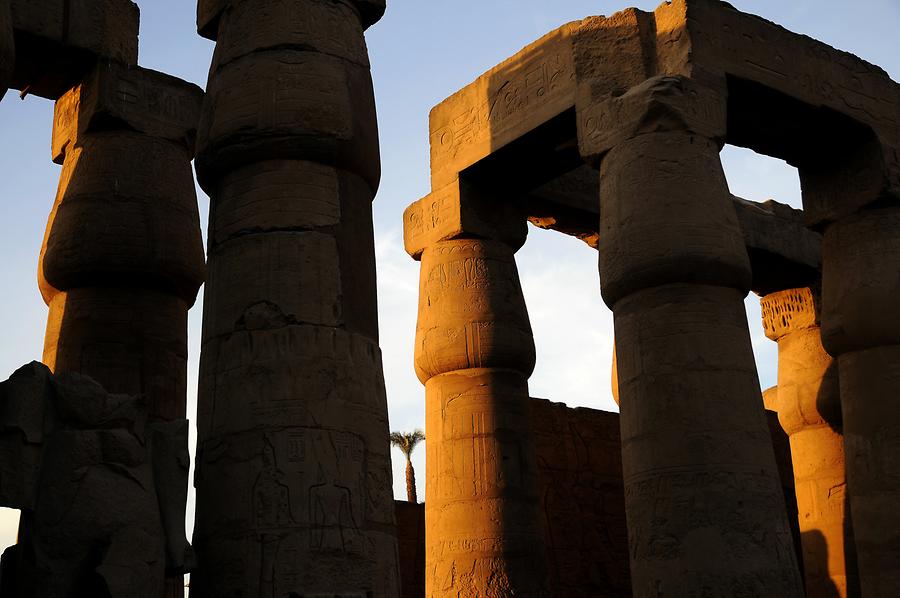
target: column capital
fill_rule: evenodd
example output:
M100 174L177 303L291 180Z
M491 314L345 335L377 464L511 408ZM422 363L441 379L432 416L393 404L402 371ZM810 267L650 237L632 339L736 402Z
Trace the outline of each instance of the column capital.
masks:
M715 140L721 145L726 134L726 97L724 92L698 83L685 77L664 75L650 78L619 96L611 95L596 98L589 83L578 88L576 103L579 149L582 156L587 162L596 164L607 152L620 143L644 134L682 131L687 134L697 135Z
M818 290L807 287L789 289L768 294L760 299L763 325L767 337L776 342L782 337L793 332L819 326L819 308L820 300Z
M139 132L155 138L168 140L183 145L192 156L204 93L197 85L156 71L109 60L99 61L83 81L59 99L55 106L51 149L53 161L60 164L64 161L67 148L84 136L93 132L114 129Z
M404 243L407 253L418 261L426 248L439 242L460 238L477 238L500 241L516 251L524 244L527 236L527 221L523 214L519 214L510 200L484 193L458 179L433 192L410 205L404 212Z

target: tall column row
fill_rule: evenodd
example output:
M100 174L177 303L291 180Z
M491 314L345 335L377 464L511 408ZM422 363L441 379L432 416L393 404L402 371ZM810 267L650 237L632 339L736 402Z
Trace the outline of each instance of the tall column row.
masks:
M522 236L500 240L503 234L484 235L491 227L472 221L471 198L451 193L449 197L438 194L426 198L406 210L407 250L421 261L420 296L415 349L416 372L426 389L427 470L426 475L426 595L437 598L463 595L547 597L544 541L539 518L535 460L529 413L528 379L535 365L534 342L514 257L515 250L524 242L524 219L520 221ZM434 223L450 224L450 234L420 234ZM432 218L435 212L457 213L447 219ZM470 236L477 229L483 234Z
M582 154L600 159L600 289L614 316L621 415L622 453L634 596L751 595L802 596L802 589L760 392L743 303L750 286L751 268L718 155L724 126L723 102L708 90L681 78L657 78L601 105L595 114L605 115L610 125L600 137L582 137Z
M211 198L198 408L197 513L194 541L200 567L192 577L192 593L199 597L340 595L394 598L399 584L392 495L386 400L378 339L372 211L380 171L375 105L363 30L384 12L383 2L355 0L200 1L200 31L217 39L199 137L197 165L199 181Z
M776 410L783 429L789 435L803 551L803 565L807 597L859 596L859 586L846 482L838 367L822 346L819 322L819 289L795 288L769 294L761 299L763 322L767 336L778 343L778 383L772 407Z

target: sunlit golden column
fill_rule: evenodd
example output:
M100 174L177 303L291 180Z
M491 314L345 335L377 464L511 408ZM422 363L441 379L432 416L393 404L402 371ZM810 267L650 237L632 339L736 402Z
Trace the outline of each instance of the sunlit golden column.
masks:
M426 387L427 468L426 473L426 595L430 597L485 596L547 597L544 541L539 517L534 449L529 418L528 379L535 365L534 342L513 253L524 241L525 219L510 223L516 230L509 236L485 226L465 224L469 200L452 184L453 192L433 194L410 207L405 216L407 250L421 261L420 298L415 351L416 372Z
M807 597L859 596L855 554L847 500L839 384L837 366L822 347L819 323L819 293L809 288L795 288L768 294L761 301L763 323L767 336L778 343L778 385L770 400L790 441L802 544Z
M600 276L602 296L614 313L621 412L622 453L634 596L750 595L800 597L802 590L771 440L763 408L743 302L752 280L749 261L718 155L725 127L724 101L720 93L675 76L651 79L621 96L579 105L579 139L583 156L600 166Z

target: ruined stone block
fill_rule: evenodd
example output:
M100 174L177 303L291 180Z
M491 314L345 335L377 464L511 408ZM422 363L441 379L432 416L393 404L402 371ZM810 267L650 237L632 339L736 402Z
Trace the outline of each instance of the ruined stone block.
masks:
M4 564L4 588L14 587L17 596L34 597L71 595L150 598L162 595L166 572L182 571L188 552L183 526L187 479L187 421L147 426L146 404L140 398L109 394L90 378L70 373L52 375L44 365L34 363L17 371L10 379L0 385L0 466L5 474L0 485L3 506L30 509L28 532L20 543L15 577L9 582ZM23 453L8 450L18 442L33 458L25 462L13 461ZM40 434L22 435L23 430L40 426Z
M133 130L155 138L168 140L185 147L192 157L204 94L198 86L159 72L102 59L78 86L56 101L51 158L58 163L63 163L66 149L88 134L113 129Z
M482 193L459 179L408 206L404 213L404 245L408 254L418 261L427 248L439 242L464 237L475 237L503 241L515 251L524 244L527 234L526 220L509 200Z

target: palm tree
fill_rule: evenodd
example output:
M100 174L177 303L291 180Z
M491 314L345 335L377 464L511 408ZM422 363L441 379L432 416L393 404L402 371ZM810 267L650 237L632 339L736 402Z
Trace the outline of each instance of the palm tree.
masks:
M416 429L411 433L392 432L390 435L390 441L392 445L400 449L407 459L406 472L406 478L408 501L414 504L418 503L415 480L415 472L411 460L411 456L413 451L418 444L425 439L425 435L420 429Z

